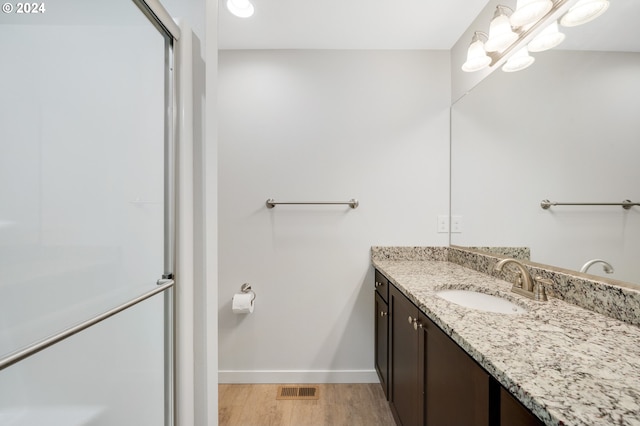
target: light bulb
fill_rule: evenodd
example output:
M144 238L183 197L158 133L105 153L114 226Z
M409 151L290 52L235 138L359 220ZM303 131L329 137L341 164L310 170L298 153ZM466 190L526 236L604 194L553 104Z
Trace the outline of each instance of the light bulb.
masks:
M553 2L550 0L518 0L516 9L510 17L511 25L515 27L522 27L537 22L551 10L553 6Z
M565 39L565 34L559 32L557 20L553 22L553 23L549 25L530 42L527 47L530 52L539 52L543 51L548 50L557 46Z
M503 66L502 70L506 72L513 72L522 70L528 67L535 62L535 57L530 56L528 51L526 47L519 50L511 57L507 61Z
M609 0L580 0L573 6L569 10L560 20L561 25L568 27L578 26L591 21L603 14L609 7Z
M461 67L464 72L471 72L478 71L487 67L491 62L491 58L486 53L483 42L480 38L478 32L476 32L468 49L466 62Z
M504 50L518 39L518 35L512 30L510 20L501 9L505 6L498 6L490 25L489 37L485 45L485 49L490 52L500 51L500 52Z

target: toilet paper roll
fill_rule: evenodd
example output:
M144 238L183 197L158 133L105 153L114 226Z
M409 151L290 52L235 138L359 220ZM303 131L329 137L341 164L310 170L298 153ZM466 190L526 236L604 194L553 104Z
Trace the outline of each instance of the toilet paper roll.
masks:
M254 299L255 295L252 293L238 293L233 296L232 305L232 309L234 313L239 314L245 314L252 313L254 309Z

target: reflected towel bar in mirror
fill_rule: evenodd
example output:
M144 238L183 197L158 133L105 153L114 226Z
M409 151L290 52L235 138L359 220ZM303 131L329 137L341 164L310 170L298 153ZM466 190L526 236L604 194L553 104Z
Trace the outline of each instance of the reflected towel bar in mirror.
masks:
M634 206L640 206L640 203L635 203L630 200L624 200L623 202L613 203L599 203L577 202L552 202L548 200L543 200L540 204L542 209L548 209L552 206L566 205L579 206L621 206L627 210Z
M279 204L290 205L349 205L353 210L359 206L359 202L355 199L352 199L348 201L332 201L324 202L320 201L306 202L284 202L276 201L271 198L266 201L266 206L271 209L275 207L275 206Z

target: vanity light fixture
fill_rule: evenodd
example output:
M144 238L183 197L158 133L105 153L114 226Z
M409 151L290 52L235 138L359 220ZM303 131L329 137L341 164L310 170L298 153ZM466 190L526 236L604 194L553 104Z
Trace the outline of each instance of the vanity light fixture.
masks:
M553 6L553 2L550 0L518 0L516 4L516 10L510 15L510 22L513 27L522 27L537 22L551 10Z
M565 38L565 34L559 31L558 22L555 21L549 25L529 43L527 47L530 52L540 52L551 49L559 45Z
M462 70L466 72L471 72L478 71L487 67L491 63L491 59L487 54L485 50L484 44L487 40L487 34L477 30L472 37L472 41L468 49L466 62L462 66Z
M557 46L565 39L565 35L558 30L558 24L567 27L579 25L591 21L606 11L609 6L609 0L517 0L517 7L515 12L507 6L497 5L489 27L489 36L479 31L475 32L467 52L467 60L462 66L462 70L466 72L477 71L501 62L508 57L502 68L506 72L518 71L526 68L532 64L535 60L528 52L541 52ZM520 49L526 39L528 46ZM562 14L561 20L555 20ZM484 34L485 40L479 37ZM484 41L484 52L481 51ZM536 36L530 35L536 31Z
M527 47L523 47L510 57L504 65L503 64L502 70L506 72L513 72L522 70L530 66L535 60L535 58L529 55Z
M244 18L248 18L254 14L254 7L249 0L227 0L226 5L228 10L234 15L238 17Z
M490 24L490 27L488 39L485 45L485 49L489 52L500 52L504 50L518 39L518 35L512 29L509 17L513 10L503 5L498 5L494 13L494 16Z
M575 5L570 8L567 12L560 20L561 25L568 27L578 26L591 21L603 14L609 7L609 0L579 0Z

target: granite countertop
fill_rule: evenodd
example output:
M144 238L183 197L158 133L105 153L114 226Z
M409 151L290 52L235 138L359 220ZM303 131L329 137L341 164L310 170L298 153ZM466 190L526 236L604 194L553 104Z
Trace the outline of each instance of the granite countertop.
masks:
M547 425L640 425L640 327L635 326L551 297L548 302L537 302L510 292L511 283L447 261L421 260L374 260L373 265L380 271L417 306L506 388ZM436 296L435 292L446 288L471 289L503 297L527 309L527 313L514 315L483 312L459 306Z

